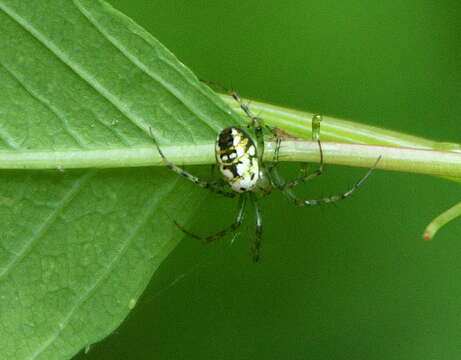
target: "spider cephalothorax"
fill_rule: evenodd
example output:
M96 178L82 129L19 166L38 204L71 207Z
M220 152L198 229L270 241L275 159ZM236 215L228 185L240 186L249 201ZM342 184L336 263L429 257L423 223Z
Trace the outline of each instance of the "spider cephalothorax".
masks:
M219 133L215 144L215 152L216 162L224 179L224 184L214 181L204 181L189 173L169 161L162 152L151 130L151 135L158 150L167 167L189 180L202 187L227 197L239 196L239 209L234 222L225 229L207 237L202 237L194 234L185 229L175 221L176 225L186 234L206 242L210 242L236 230L242 223L248 197L253 201L256 214L256 234L251 250L253 260L258 261L260 254L260 247L262 235L262 219L257 196L265 196L271 193L272 189L280 189L296 206L310 206L342 200L350 196L368 177L378 162L380 157L374 165L356 184L343 194L331 196L319 199L309 200L300 199L295 196L291 189L300 184L322 174L323 170L323 154L319 137L321 116L316 115L312 120L313 139L318 143L320 156L320 164L318 169L312 173L306 173L302 176L290 182L284 181L278 173L276 167L281 139L275 129L264 125L262 119L253 115L248 106L235 91L226 90L238 103L240 107L250 120L246 130L237 126L228 127ZM267 169L263 161L264 147L263 127L267 129L273 136L276 143L276 147L271 167ZM254 137L250 136L250 131L254 132Z

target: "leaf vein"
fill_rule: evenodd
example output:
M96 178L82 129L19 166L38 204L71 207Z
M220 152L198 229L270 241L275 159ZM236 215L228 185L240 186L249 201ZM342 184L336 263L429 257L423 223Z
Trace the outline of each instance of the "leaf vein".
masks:
M67 132L75 141L82 149L87 149L87 147L79 136L77 132L73 131L70 127L65 117L61 114L59 110L52 105L51 102L46 99L42 96L37 93L32 89L16 74L10 69L5 65L0 62L0 64L11 77L15 79L20 86L35 100L42 105L47 109L57 118L63 123L63 127Z
M198 109L193 107L186 101L182 95L182 93L166 82L159 76L153 72L143 63L136 57L131 55L129 51L116 39L107 33L94 18L89 11L82 6L78 0L73 0L74 3L86 18L91 25L105 38L124 56L134 65L151 78L162 86L172 95L178 100L194 115L213 132L217 132L221 130L221 126L211 126L209 121L205 121L202 119L208 117ZM193 137L195 131L191 131L191 127L187 122L181 121L182 125L187 129ZM176 72L176 68L164 61L161 62L169 66ZM148 132L148 129L144 128L144 130ZM181 118L176 120L182 120Z
M141 214L140 219L137 225L133 227L133 231L126 239L121 248L113 258L104 271L99 277L95 277L93 284L86 289L70 309L63 319L58 325L56 330L47 341L28 358L31 360L35 359L41 354L58 339L60 335L67 326L75 313L81 305L85 303L91 296L103 283L109 276L111 274L114 267L123 256L141 229L143 225L145 225L156 209L161 199L169 194L174 188L178 180L178 178L166 185L164 190L158 192L157 196L153 197L147 207L145 212Z
M3 127L0 127L0 136L5 143L13 149L15 150L19 150L20 149L20 145L16 142L14 140L11 135L7 133ZM0 67L1 67L6 71L4 72L9 73L4 65L0 62Z
M57 205L53 212L45 219L35 233L25 244L17 254L6 266L0 273L0 280L6 277L9 273L29 252L33 247L34 244L44 235L54 222L59 214L70 202L96 173L96 171L89 171L79 178L75 182L67 193Z
M83 69L76 63L69 59L61 50L58 46L57 46L32 25L3 3L0 1L0 9L6 14L20 25L36 39L41 43L54 55L63 63L76 74L91 87L97 91L99 95L103 97L124 116L140 128L142 128L148 133L148 126L143 119L137 116L131 112L125 109L124 105L122 102L100 83L99 83L95 77Z

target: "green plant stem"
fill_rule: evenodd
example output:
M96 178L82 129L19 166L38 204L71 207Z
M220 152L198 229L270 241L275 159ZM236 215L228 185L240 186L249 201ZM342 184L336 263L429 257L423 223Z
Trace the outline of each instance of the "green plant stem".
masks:
M451 143L437 142L427 139L367 125L361 124L346 120L326 116L322 114L321 131L321 136L322 140L340 142L384 145L414 148L453 151L461 151L461 144ZM255 101L249 100L252 112L262 118L267 125L276 126L295 136L311 139L311 120L315 113L305 112L272 105ZM227 95L220 95L236 112L243 113L234 99Z
M363 167L370 167L380 155L382 159L377 166L380 169L409 172L451 177L461 177L461 154L455 152L368 145L328 142L322 142L325 163ZM0 168L7 169L51 169L86 168L105 168L147 166L162 166L163 162L153 147L145 148L126 148L96 151L36 152L0 152ZM173 162L182 165L211 164L215 162L213 151L214 143L189 146L166 146L162 148L167 157ZM279 157L281 161L308 162L315 162L319 161L318 147L315 142L298 140L287 140L282 142ZM266 142L266 160L271 160L274 148L274 142Z
M382 159L378 165L378 169L427 174L446 177L461 178L461 145L455 144L439 143L429 140L378 128L324 116L321 125L322 146L326 163L351 166L370 167L380 155ZM162 166L163 162L153 146L148 145L144 147L134 148L106 149L94 151L32 152L0 152L0 169L50 169L128 167L145 166ZM310 138L312 114L256 102L251 102L251 107L254 113L258 113L269 125L278 127L291 135L281 143L280 160L298 162L314 162L319 160L317 143L292 137ZM182 165L214 164L214 138L209 143L180 146L163 146L164 153L172 162ZM270 162L274 149L274 142L267 141L265 156ZM238 109L232 100L223 94L224 100L229 102L233 108Z
M432 220L430 224L426 228L423 235L423 239L428 241L432 239L435 235L439 229L452 220L461 215L461 203L458 203L447 210Z

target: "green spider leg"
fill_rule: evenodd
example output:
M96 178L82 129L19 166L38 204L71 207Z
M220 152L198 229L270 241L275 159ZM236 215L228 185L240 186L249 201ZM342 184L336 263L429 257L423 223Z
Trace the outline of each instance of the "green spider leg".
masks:
M252 201L254 205L256 221L256 236L253 242L252 246L250 250L251 255L254 262L258 262L260 258L260 250L262 237L263 225L261 211L259 205L258 200L255 193L250 193L250 196Z
M306 200L300 199L293 193L291 189L300 184L308 181L323 174L324 164L323 150L322 149L320 139L320 123L322 119L320 115L314 115L312 119L312 139L318 143L320 157L319 168L311 174L306 173L302 176L290 182L284 182L279 174L278 175L277 169L274 168L272 173L275 186L279 189L298 206L312 206L334 202L348 198L366 181L378 164L381 159L381 156L376 160L374 164L363 177L358 180L351 188L342 194L329 196L319 199Z
M236 193L224 190L227 188L224 185L220 184L215 181L205 181L193 175L169 161L163 153L154 135L151 127L149 127L150 134L155 145L162 159L168 168L173 171L185 178L191 181L201 187L224 196L232 198L235 197Z
M242 110L250 120L250 123L246 126L255 129L255 135L257 143L258 153L258 162L263 165L264 144L264 140L263 127L265 127L273 136L277 138L279 137L275 129L275 128L265 125L263 119L253 114L250 109L249 104L244 102L237 91L228 88L216 82L201 79L201 81L206 84L217 88L230 95L238 104Z
M317 141L319 148L320 155L320 159L319 168L312 173L307 173L307 168L303 169L303 175L289 182L284 183L277 186L277 188L283 191L287 189L290 189L300 184L308 181L318 176L322 175L324 170L323 153L320 141Z
M239 198L238 212L234 222L230 225L224 229L212 235L204 237L195 234L189 231L184 228L174 220L175 225L182 231L186 234L194 238L202 241L208 243L218 239L224 236L229 233L234 232L237 230L243 221L245 213L246 206L247 196L246 194L242 194Z
M321 115L314 115L312 118L312 139L317 142L319 149L320 159L319 164L319 168L314 172L310 174L308 172L308 167L307 163L303 163L301 170L304 175L292 181L287 183L286 182L276 183L275 185L278 189L283 190L294 187L301 183L308 181L322 174L324 166L323 155L323 151L321 146L320 137L320 123L322 119ZM276 146L274 153L274 157L272 166L270 167L270 171L275 168L278 164L280 146L281 142L281 138L279 137L275 140L277 141ZM276 178L280 179L280 174L275 174Z
M313 206L323 204L330 203L345 199L349 197L366 181L378 164L381 159L381 155L375 162L373 166L368 170L366 174L355 183L350 189L343 193L338 195L334 195L326 197L319 199L314 199L308 200L300 199L294 195L291 191L289 192L284 189L281 190L293 201L295 205L300 206Z
M273 168L274 168L278 165L279 159L279 155L282 138L280 137L278 133L275 136L275 147L273 156L271 164L267 166L265 166L268 172L271 173Z
M307 175L297 179L289 183L284 182L276 169L273 170L272 174L272 178L278 189L282 190L283 193L298 206L314 206L322 204L330 203L345 199L351 196L368 178L377 166L382 157L380 155L373 165L362 178L359 179L352 187L342 194L329 196L319 199L314 199L306 200L298 198L293 192L292 189L294 186L307 181L322 174L323 164L321 164L321 167L313 173Z

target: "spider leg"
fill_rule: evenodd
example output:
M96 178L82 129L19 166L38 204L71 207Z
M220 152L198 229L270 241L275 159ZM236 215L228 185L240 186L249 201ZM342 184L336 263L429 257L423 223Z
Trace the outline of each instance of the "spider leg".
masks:
M323 152L320 140L320 124L322 120L321 115L314 115L312 118L312 139L318 143L319 153L320 159L319 164L319 168L314 172L310 174L307 173L306 166L303 171L304 175L290 182L281 184L279 187L282 191L287 188L292 188L296 186L301 183L306 182L318 176L322 175L324 166Z
M249 117L253 124L255 118L261 120L253 114L250 109L248 104L244 103L242 99L238 93L233 89L227 88L221 84L216 82L201 79L199 80L206 84L217 88L228 94L237 102L244 113Z
M149 127L150 134L157 149L164 162L169 169L173 171L203 188L205 188L211 191L227 197L234 197L236 194L233 192L229 192L225 191L225 187L220 185L215 181L205 181L193 175L169 161L163 153L154 135L151 127Z
M294 198L296 198L296 196L293 191L292 188L286 187L288 188L282 188L285 183L285 181L278 171L278 168L274 167L271 170L271 181L274 187L278 189L282 189L282 193L290 200Z
M209 85L217 88L230 95L239 105L242 110L247 116L250 120L248 127L254 128L257 142L258 154L258 160L261 165L263 162L262 160L264 152L264 142L263 127L265 127L275 136L277 136L274 128L264 125L263 120L259 117L254 115L251 111L248 103L245 103L240 96L237 91L225 87L219 83L201 79L199 79L203 82Z
M175 225L183 232L188 235L194 238L202 241L208 243L218 239L222 237L231 232L234 232L241 224L243 220L245 213L246 204L247 198L246 194L242 194L239 199L239 209L236 217L234 222L230 225L224 229L212 235L205 237L199 236L187 230L179 224L174 220Z
M261 213L256 194L252 193L250 195L254 205L256 217L256 236L253 242L252 246L250 250L252 258L254 262L258 262L260 258L260 249L262 236L263 226Z
M312 119L312 139L318 143L320 160L318 169L309 175L306 170L304 175L290 182L285 182L275 168L272 172L272 177L274 184L278 189L282 190L285 195L299 206L313 206L321 204L334 202L348 198L365 182L377 165L381 158L381 155L374 164L362 178L351 188L342 194L325 197L320 199L304 200L300 199L293 193L292 188L301 183L306 182L318 176L322 175L324 166L324 161L323 152L320 140L320 123L322 119L320 115L314 115Z
M279 159L279 155L282 138L280 136L275 130L276 129L272 128L268 127L274 136L275 140L275 147L273 157L271 164L267 166L267 170L272 173L272 169L276 167L278 165Z
M297 198L291 191L287 192L286 190L291 190L290 188L286 189L282 189L291 200L298 206L313 206L328 203L330 203L345 199L351 196L367 179L371 174L378 164L381 159L380 155L372 167L368 171L365 175L348 190L342 194L321 198L322 199L305 200Z
M277 187L282 191L288 188L292 188L301 183L306 182L314 178L323 174L324 165L323 154L323 153L320 140L317 140L320 156L319 168L315 171L314 172L309 174L306 171L303 176L297 178L290 182L286 182L282 184L281 184Z

